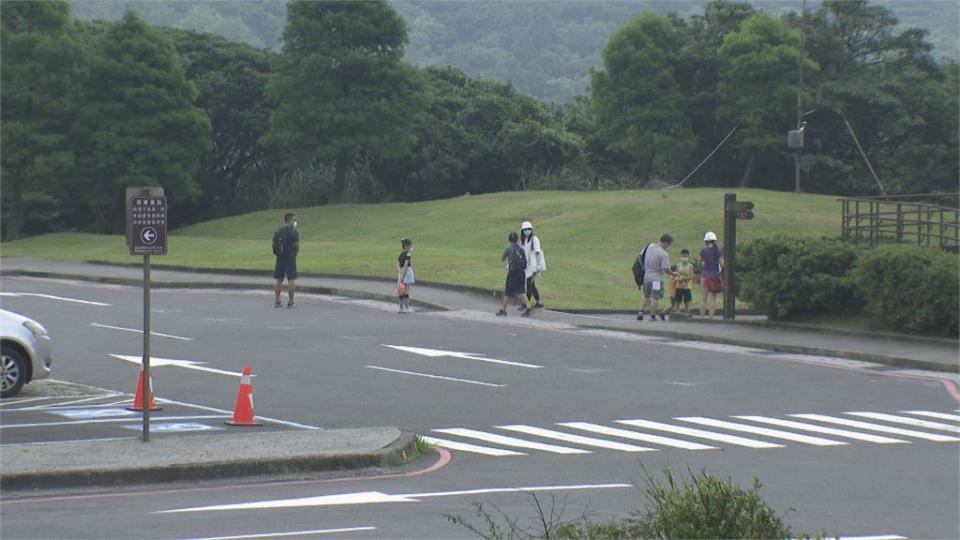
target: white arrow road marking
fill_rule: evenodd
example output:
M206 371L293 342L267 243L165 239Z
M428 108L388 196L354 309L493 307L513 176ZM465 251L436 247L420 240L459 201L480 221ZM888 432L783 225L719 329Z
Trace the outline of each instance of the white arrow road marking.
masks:
M110 306L111 304L93 301L84 300L39 293L30 293L20 292L16 293L4 292L0 292L0 296L21 297L33 297L49 299L95 306L106 307Z
M144 330L138 329L128 328L109 325L98 323L90 323L91 326L99 328L116 330L142 334ZM193 338L179 336L156 332L151 331L151 336L161 337L184 341L192 341Z
M417 376L434 379L465 383L491 387L502 388L507 385L490 383L465 379L441 376L417 372L407 371L377 366L368 365L367 368L383 371L404 374Z
M426 498L505 493L526 493L546 491L571 491L628 488L635 487L631 484L614 483L604 484L541 486L511 488L490 488L466 490L391 495L375 491L361 492L291 499L273 500L245 503L186 508L152 512L158 514L226 510L238 510L276 508L289 508L323 506L369 504L401 502L417 502Z
M243 374L239 372L233 372L206 367L204 366L205 362L199 362L195 361L170 359L151 357L150 362L152 367L172 366L207 372L239 377ZM142 360L141 356L111 354L110 356L136 364L141 364Z
M384 347L429 357L450 357L504 365L534 369L539 369L544 367L539 365L488 358L480 354L441 350L401 346L383 344Z
M244 535L198 538L191 540L243 540L265 538L275 538L284 537L303 536L319 534L334 534L377 530L377 528L372 526L365 526L361 527L356 527L333 529L325 529L285 532L265 533Z

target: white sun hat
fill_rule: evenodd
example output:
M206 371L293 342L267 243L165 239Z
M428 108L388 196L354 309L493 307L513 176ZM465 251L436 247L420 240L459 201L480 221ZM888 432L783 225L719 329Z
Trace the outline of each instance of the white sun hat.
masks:
M704 241L717 241L717 237L715 233L711 231L706 233L704 237Z
M521 225L521 230L529 229L533 230L533 224L529 221L523 221Z

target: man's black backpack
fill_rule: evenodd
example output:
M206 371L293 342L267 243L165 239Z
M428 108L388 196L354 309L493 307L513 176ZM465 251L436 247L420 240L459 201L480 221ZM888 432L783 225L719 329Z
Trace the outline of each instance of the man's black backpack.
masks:
M633 265L632 270L636 284L637 284L638 288L642 288L645 275L645 256L650 244L648 244L636 259Z
M527 266L527 260L523 248L514 244L508 258L509 264L509 270L512 272L525 270Z
M273 254L278 257L284 257L289 254L290 248L288 240L289 234L289 226L283 226L274 233L272 244Z

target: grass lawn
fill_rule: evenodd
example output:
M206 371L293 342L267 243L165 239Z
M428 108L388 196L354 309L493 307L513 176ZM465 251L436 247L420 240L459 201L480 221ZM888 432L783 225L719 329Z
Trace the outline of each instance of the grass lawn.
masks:
M634 308L639 298L629 267L644 244L668 231L676 240L669 254L674 261L685 246L697 257L706 230L716 231L722 247L722 204L724 189L702 188L665 191L559 192L518 192L471 196L427 202L368 205L340 205L293 209L300 223L301 245L299 269L305 272L328 272L393 277L401 236L415 239L414 261L418 280L501 288L505 272L499 260L508 232L517 230L522 219L531 219L543 243L548 269L538 283L546 304L557 307ZM169 256L153 258L155 263L207 268L273 269L271 238L282 219L283 210L269 210L202 223L176 231L169 240ZM739 199L755 201L755 220L738 222L738 242L779 233L811 237L840 235L840 207L830 196L747 189L737 191ZM2 244L2 255L71 260L101 260L132 263L139 259L129 256L123 237L63 232Z

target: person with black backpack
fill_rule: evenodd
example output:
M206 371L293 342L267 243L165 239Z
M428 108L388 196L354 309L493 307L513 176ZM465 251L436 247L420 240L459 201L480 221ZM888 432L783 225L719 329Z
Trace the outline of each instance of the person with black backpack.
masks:
M505 249L501 257L501 262L508 262L506 283L503 296L501 309L497 312L497 316L507 316L506 308L511 298L519 301L525 309L521 316L529 317L532 312L525 291L526 272L527 262L524 250L518 243L519 237L515 231L508 234L509 245Z
M274 233L272 244L273 252L276 257L274 277L276 281L275 288L275 308L281 308L282 304L280 299L284 277L288 283L288 299L287 308L294 308L295 283L297 276L296 258L299 251L299 234L297 230L298 223L294 214L288 212L284 217L284 225Z

